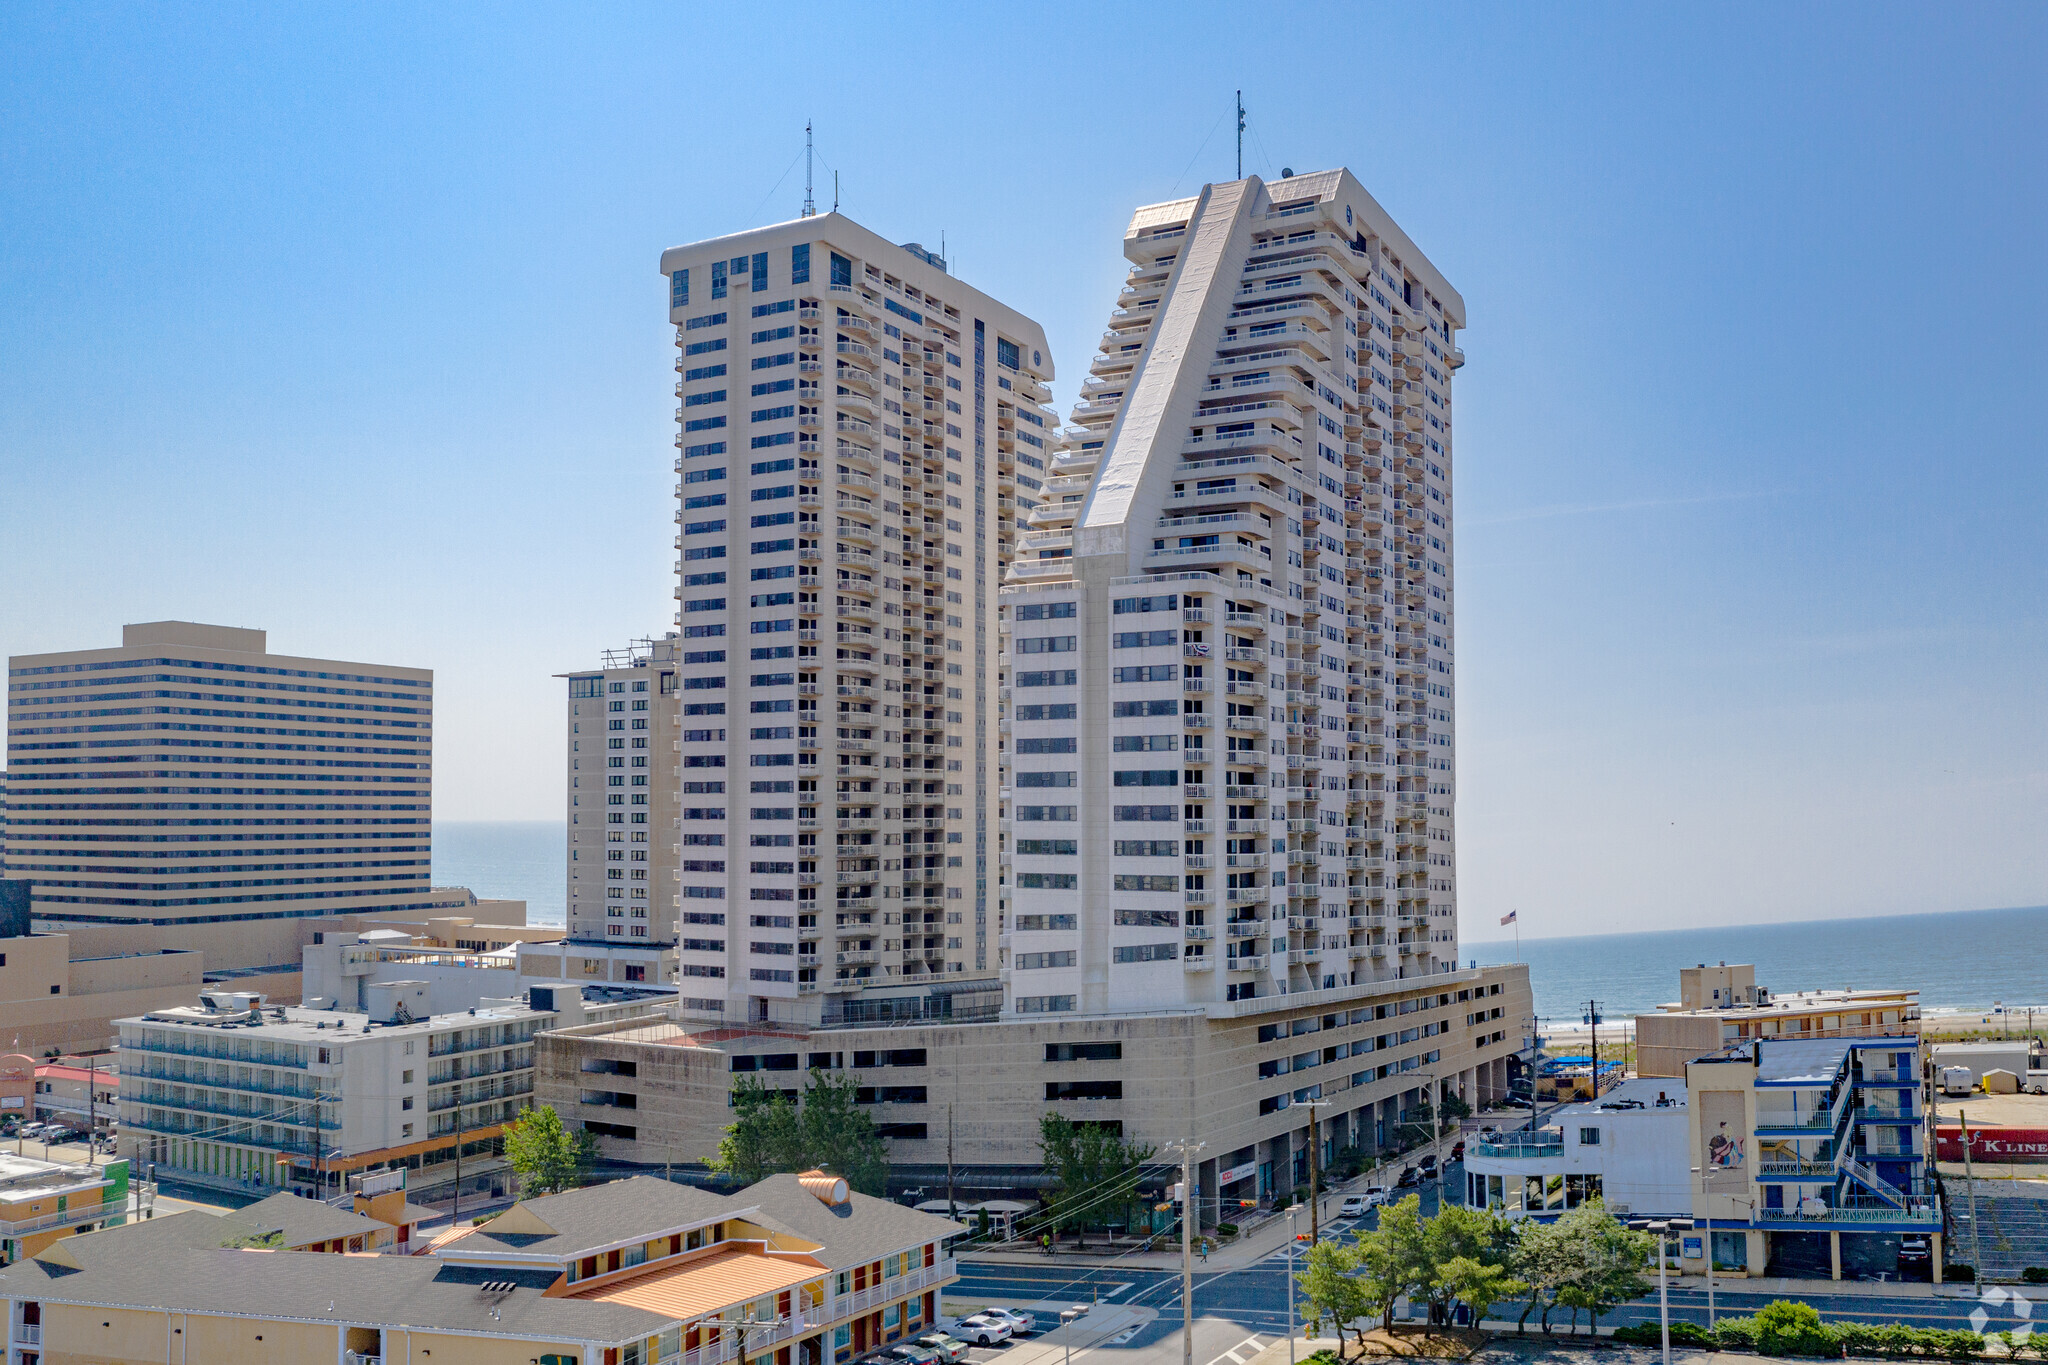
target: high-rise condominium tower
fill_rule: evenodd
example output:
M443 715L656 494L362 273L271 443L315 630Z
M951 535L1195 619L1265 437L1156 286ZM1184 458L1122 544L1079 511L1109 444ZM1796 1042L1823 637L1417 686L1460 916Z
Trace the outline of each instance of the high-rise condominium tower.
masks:
M1019 1014L1097 1013L1319 992L1336 999L1372 983L1444 972L1455 964L1451 390L1463 301L1357 180L1341 169L1265 183L1253 177L1138 211L1123 242L1132 269L1073 416L1077 425L1021 540L1002 595L1007 643L1008 1008Z
M662 257L677 345L679 823L681 967L686 1007L736 1017L807 1020L962 1014L958 994L995 995L997 782L995 595L1022 511L1036 507L1058 420L1047 408L1051 363L1039 325L948 275L943 260L915 245L896 246L835 212L667 251Z
M14 657L10 660L6 877L31 881L35 923L71 934L75 952L133 952L160 947L203 949L208 970L273 966L295 971L304 937L293 921L345 913L430 911L432 675L429 670L268 654L265 632L179 622L126 625L119 648Z
M678 836L681 750L677 699L679 640L672 634L666 639L637 641L625 649L606 651L603 668L568 675L567 740L568 937L575 943L607 946L613 959L642 970L622 974L626 980L663 980L679 936L681 851ZM719 742L725 738L723 725L699 725L691 733L692 742Z

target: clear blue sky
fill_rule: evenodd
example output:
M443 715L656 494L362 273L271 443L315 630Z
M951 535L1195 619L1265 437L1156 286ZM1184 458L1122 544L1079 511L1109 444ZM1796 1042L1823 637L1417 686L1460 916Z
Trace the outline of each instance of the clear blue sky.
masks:
M852 215L896 240L946 241L963 277L1045 322L1069 405L1123 271L1117 241L1131 209L1233 174L1228 105L1240 85L1251 110L1247 171L1350 165L1466 295L1471 321L1457 399L1461 870L1467 937L1487 938L1510 906L1532 935L2048 901L2048 477L2040 417L2048 164L2048 11L2036 6L1201 6L477 6L7 6L0 37L0 654L112 644L123 622L172 616L267 628L275 650L431 666L439 679L437 814L443 820L558 817L562 766L557 674L670 619L672 352L656 258L662 247L795 215L806 117Z

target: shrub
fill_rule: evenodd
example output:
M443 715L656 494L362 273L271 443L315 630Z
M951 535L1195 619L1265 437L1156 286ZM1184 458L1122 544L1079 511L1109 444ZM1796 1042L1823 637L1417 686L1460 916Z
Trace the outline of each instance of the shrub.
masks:
M1224 1238L1235 1237L1239 1231L1238 1225L1231 1223L1219 1223L1215 1229L1217 1235Z
M1966 1264L1958 1264L1952 1263L1945 1266L1944 1276L1948 1281L1967 1282L1974 1282L1976 1278L1976 1272L1974 1267Z
M1723 1350L1755 1350L1757 1346L1757 1326L1755 1317L1721 1318L1717 1324L1714 1335L1717 1345Z
M1617 1328L1613 1336L1615 1342L1621 1344L1660 1347L1662 1340L1660 1323L1636 1323ZM1717 1339L1703 1326L1688 1320L1678 1319L1670 1323L1670 1336L1674 1345L1694 1347L1715 1345Z
M2021 1274L2021 1280L2025 1283L2036 1284L2048 1283L2048 1267L2040 1266L2031 1266L2024 1269Z
M1788 1300L1775 1300L1757 1312L1757 1349L1764 1355L1774 1356L1830 1354L1830 1335L1823 1326L1818 1310L1809 1304Z

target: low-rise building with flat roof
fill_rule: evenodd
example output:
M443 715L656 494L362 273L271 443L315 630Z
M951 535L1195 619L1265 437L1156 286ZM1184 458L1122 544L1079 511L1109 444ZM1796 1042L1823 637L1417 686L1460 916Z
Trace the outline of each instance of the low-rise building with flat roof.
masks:
M1597 1198L1618 1216L1685 1216L1691 1208L1684 1158L1688 1143L1687 1091L1683 1081L1635 1079L1621 1082L1595 1102L1565 1104L1541 1117L1541 1127L1468 1136L1464 1165L1468 1207L1492 1207L1516 1217L1550 1218Z
M486 999L462 1011L434 1013L425 981L396 979L371 986L365 1012L269 1005L259 994L207 991L196 1007L169 1009L119 1021L123 1151L187 1180L252 1189L288 1187L316 1192L336 1187L346 1173L404 1167L416 1193L453 1181L457 1142L462 1145L464 1181L504 1183L498 1148L504 1126L532 1101L534 1034L555 1023L600 1020L657 1007L665 995L585 1001L581 987L535 988L520 998Z
M1918 1034L1920 1011L1916 989L1823 989L1781 994L1757 985L1753 964L1703 964L1680 971L1681 999L1634 1018L1638 1076L1682 1078L1690 1060L1744 1040L1900 1036Z
M112 1161L103 1166L56 1162L0 1150L0 1266L34 1254L61 1238L123 1222L128 1206L129 1186L127 1161Z

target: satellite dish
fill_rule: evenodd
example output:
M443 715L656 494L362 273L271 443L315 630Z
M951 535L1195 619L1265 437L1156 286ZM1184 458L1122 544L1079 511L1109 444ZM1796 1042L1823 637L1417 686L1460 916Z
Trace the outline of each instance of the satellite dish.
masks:
M1291 167L1283 167L1281 173L1283 179L1287 179L1292 177L1294 173Z

